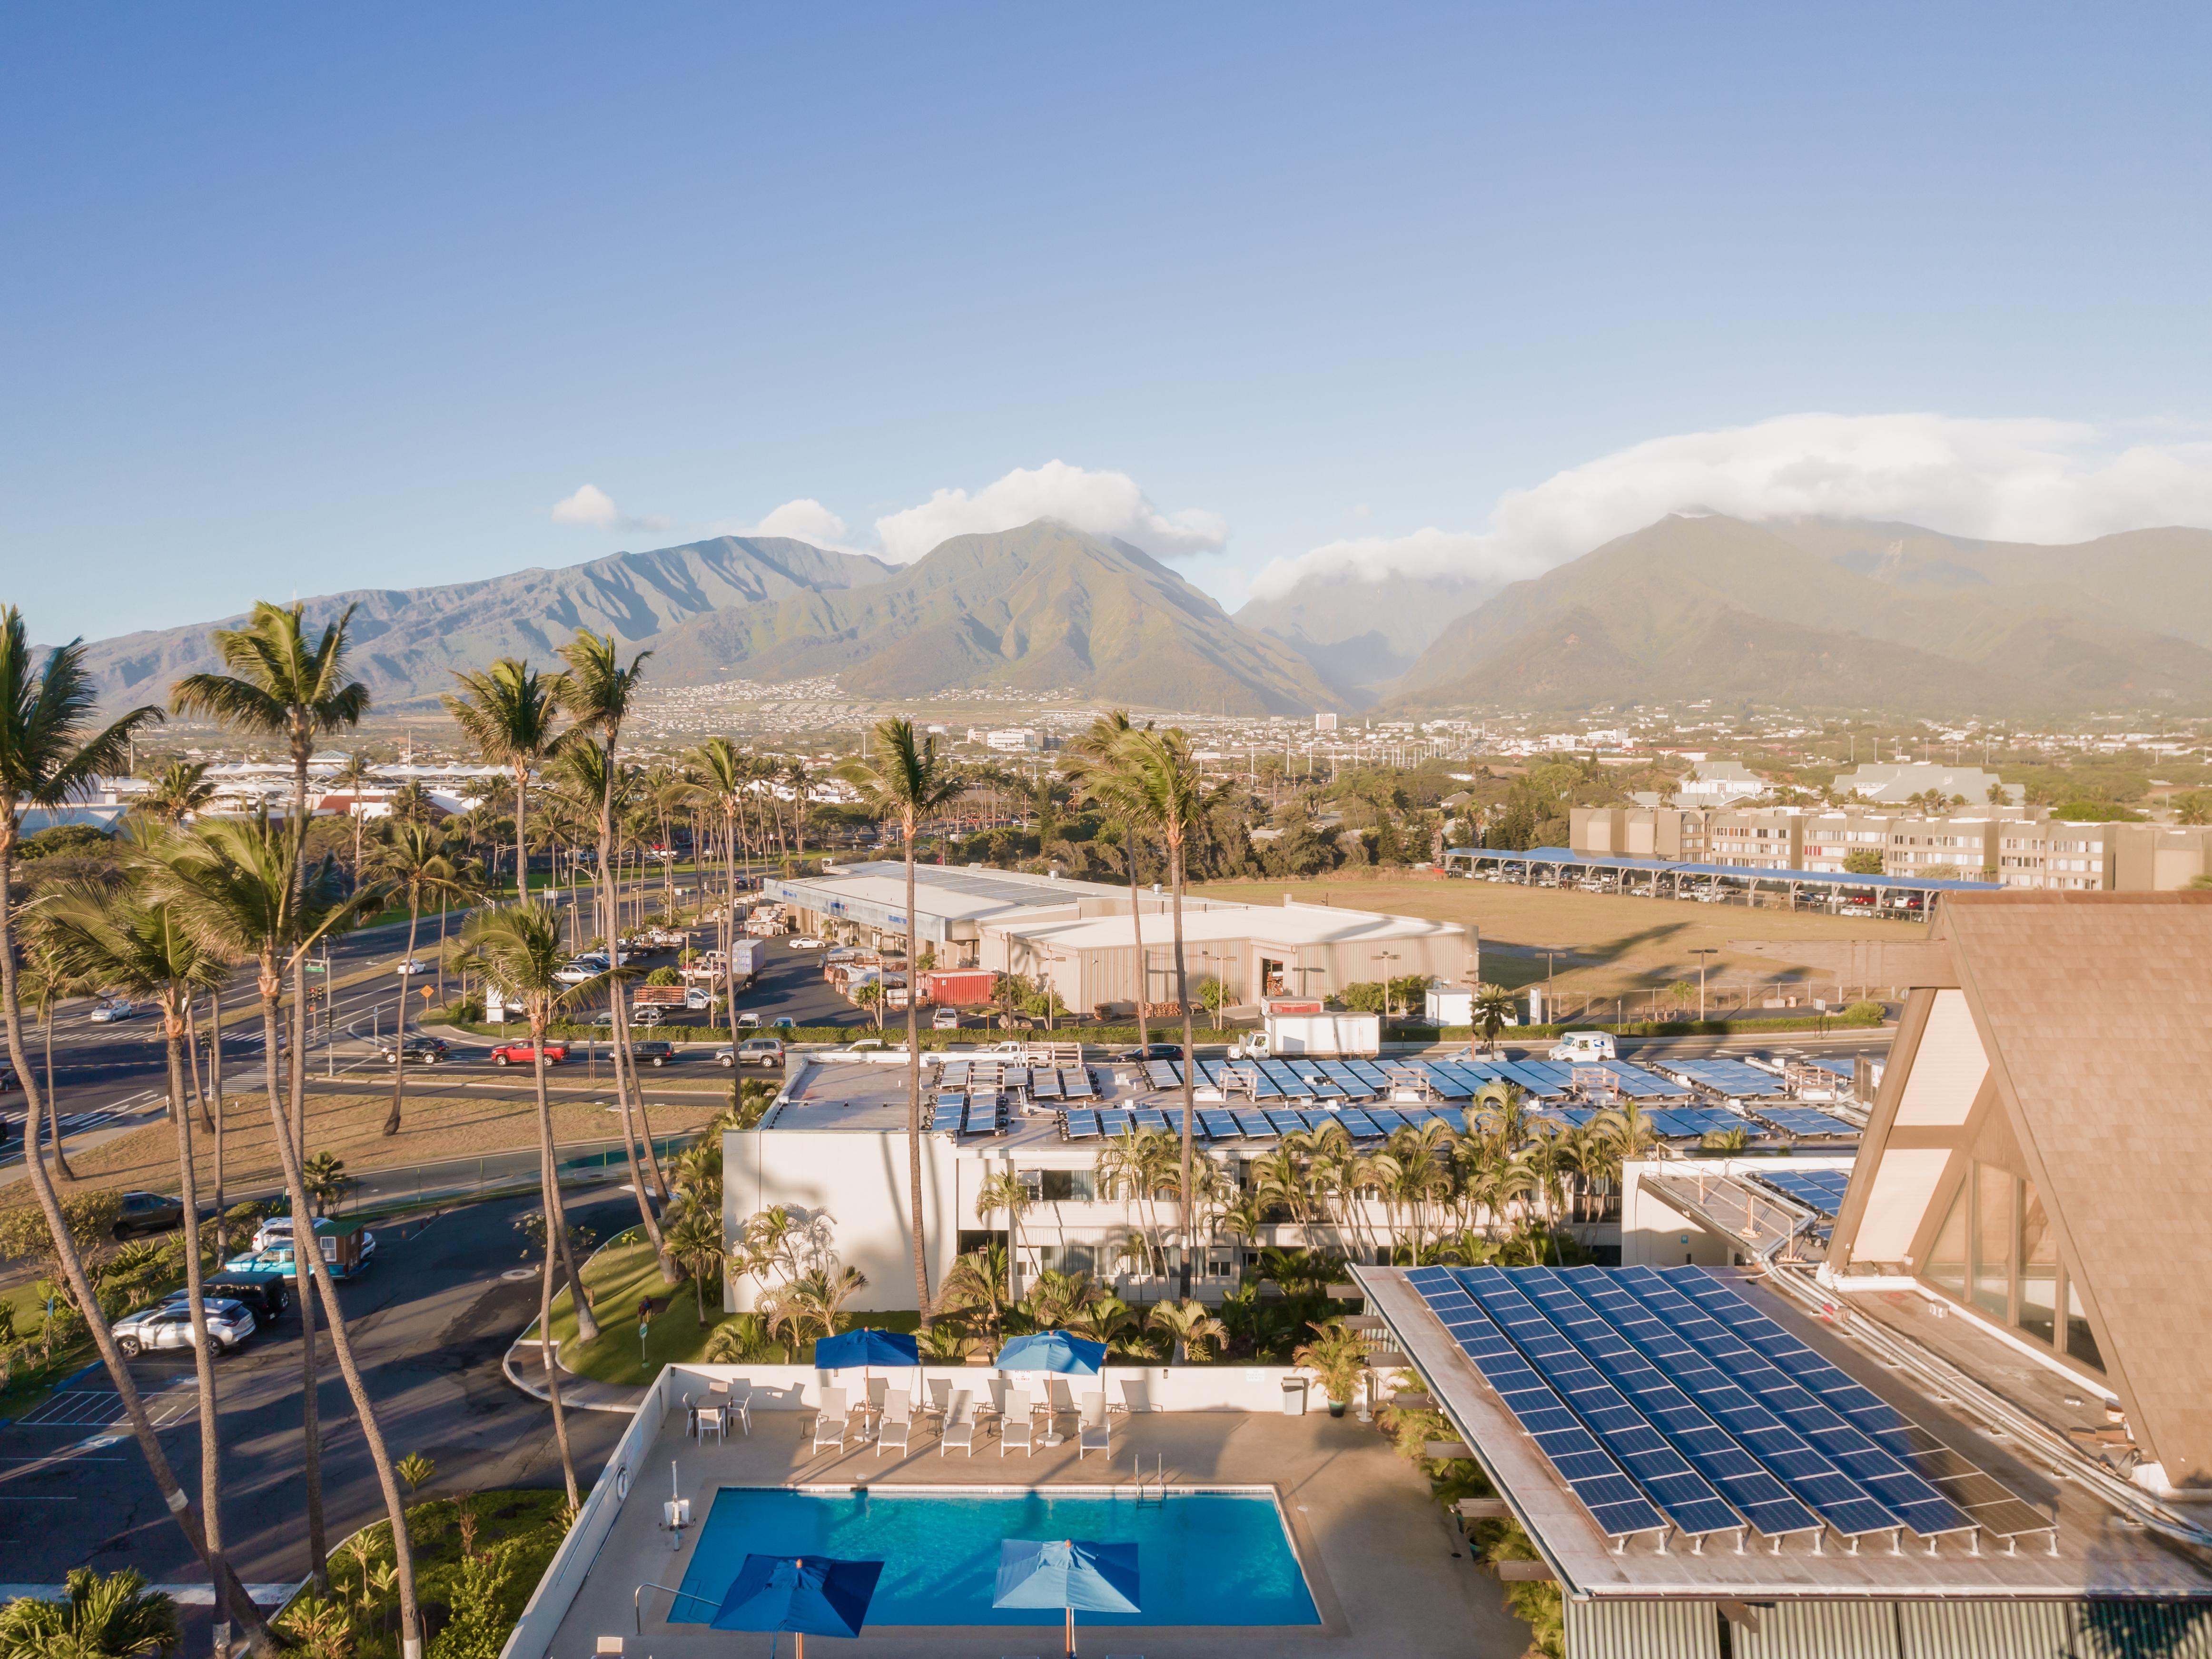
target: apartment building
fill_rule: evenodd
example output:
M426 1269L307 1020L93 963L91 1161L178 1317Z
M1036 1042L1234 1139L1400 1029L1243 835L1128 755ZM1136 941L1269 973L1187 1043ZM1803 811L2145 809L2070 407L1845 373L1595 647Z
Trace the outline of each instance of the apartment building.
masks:
M1571 845L1577 853L1765 871L1848 872L1854 854L1879 853L1882 875L1989 880L2017 889L2069 891L2177 891L2212 870L2212 829L2136 823L2095 823L2051 819L2034 808L1942 817L1846 809L1625 807L1575 809L1571 817Z

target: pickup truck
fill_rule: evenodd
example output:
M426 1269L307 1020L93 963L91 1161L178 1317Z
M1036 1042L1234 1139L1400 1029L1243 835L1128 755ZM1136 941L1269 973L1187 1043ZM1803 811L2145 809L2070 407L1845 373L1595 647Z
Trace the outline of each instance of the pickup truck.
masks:
M537 1051L528 1040L499 1044L490 1051L489 1060L494 1066L534 1065ZM550 1042L545 1045L544 1058L549 1066L564 1063L568 1056L565 1042Z

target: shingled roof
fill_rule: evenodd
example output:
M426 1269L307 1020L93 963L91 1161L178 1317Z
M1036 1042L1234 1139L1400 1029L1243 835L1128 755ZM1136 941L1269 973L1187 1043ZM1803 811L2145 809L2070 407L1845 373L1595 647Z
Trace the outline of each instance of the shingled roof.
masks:
M2112 1389L2125 1407L2137 1441L2175 1487L2212 1488L2212 893L1997 892L1954 896L1944 908L1911 995L1831 1249L1832 1267L1923 1265L1934 1231L1974 1157L2021 1170L2040 1194L2069 1273L2081 1289Z

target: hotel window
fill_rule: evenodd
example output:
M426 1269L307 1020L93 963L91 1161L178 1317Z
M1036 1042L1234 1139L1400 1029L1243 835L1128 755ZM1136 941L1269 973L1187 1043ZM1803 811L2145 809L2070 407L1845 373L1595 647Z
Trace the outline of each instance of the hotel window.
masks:
M2015 1328L2024 1336L2101 1372L2103 1363L2078 1291L2063 1269L2046 1211L2033 1184L2002 1169L1973 1163L1937 1233L1920 1275L1934 1289ZM2058 1310L2065 1307L2064 1329L2059 1329Z

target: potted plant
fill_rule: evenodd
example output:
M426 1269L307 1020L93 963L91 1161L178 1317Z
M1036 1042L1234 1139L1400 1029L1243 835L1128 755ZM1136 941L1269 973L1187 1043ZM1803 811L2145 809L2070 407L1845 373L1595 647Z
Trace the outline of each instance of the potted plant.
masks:
M1323 1389L1332 1418L1341 1418L1358 1389L1366 1365L1366 1350L1359 1336L1339 1323L1310 1326L1316 1333L1314 1339L1295 1350L1294 1363L1314 1375Z

